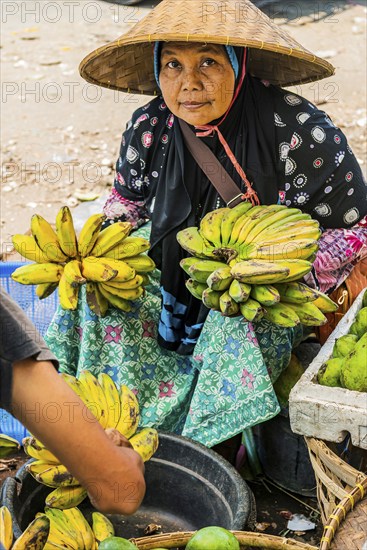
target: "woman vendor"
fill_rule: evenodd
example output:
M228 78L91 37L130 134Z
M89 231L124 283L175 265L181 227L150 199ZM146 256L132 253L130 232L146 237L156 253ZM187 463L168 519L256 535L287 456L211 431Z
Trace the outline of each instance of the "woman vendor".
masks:
M333 74L333 66L303 48L247 0L227 0L225 14L204 9L202 0L163 0L143 19L119 39L93 52L82 61L81 75L90 82L125 92L155 96L144 106L135 111L123 134L113 189L104 207L108 223L129 220L141 235L151 239L150 254L158 268L156 278L143 299L139 300L130 314L111 308L105 318L97 318L82 299L76 312L59 309L47 334L47 342L60 361L62 370L75 374L84 369L107 372L116 382L125 383L137 393L141 407L142 425L150 425L190 437L210 447L228 439L249 427L269 419L280 411L272 384L289 362L291 350L302 337L300 329L283 329L264 320L253 324L209 310L185 288L185 274L178 264L186 254L176 240L177 231L198 224L205 213L226 205L186 147L179 121L186 122L193 134L210 149L247 199L260 204L278 203L301 209L320 222L323 231L350 231L361 245L352 250L346 262L350 267L367 244L366 227L360 224L367 212L366 188L359 165L344 135L326 114L307 100L281 87L326 78Z

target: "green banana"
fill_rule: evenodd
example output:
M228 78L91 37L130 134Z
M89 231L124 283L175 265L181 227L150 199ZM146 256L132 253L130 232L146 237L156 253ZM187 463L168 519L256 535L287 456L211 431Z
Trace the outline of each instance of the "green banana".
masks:
M202 299L202 295L204 290L208 288L206 284L202 283L200 283L190 278L185 283L186 286L190 293L196 298L200 300Z
M283 281L290 273L290 268L275 263L256 260L248 260L248 261L235 262L231 270L232 277L244 283L255 284L272 284L278 281Z
M209 308L209 309L213 309L219 311L220 309L220 297L222 293L218 291L213 290L209 288L207 288L203 290L201 299L205 306Z
M297 303L304 303L312 301L316 299L317 293L312 289L306 285L302 283L298 282L289 282L285 283L278 283L274 285L278 291L282 302Z
M205 283L210 275L216 270L227 266L222 262L211 260L198 260L194 263L188 268L188 273L191 278L198 282Z
M206 282L209 288L213 290L220 291L228 289L233 279L231 272L231 268L227 265L223 264L222 266L216 269L209 275Z
M260 320L264 315L265 311L261 304L252 298L248 298L245 302L239 304L241 314L247 321L251 322L255 322Z
M298 316L301 323L307 326L320 326L326 323L327 319L325 316L315 304L314 302L309 302L301 304L288 303L287 305L293 309L293 310Z
M252 286L246 283L242 283L236 279L233 279L228 290L229 294L234 301L239 302L244 302L249 298Z
M267 308L265 313L264 318L273 323L284 328L288 328L296 326L300 323L300 319L297 314L291 306L291 304L286 304L279 302Z
M229 242L231 237L232 231L236 221L245 213L252 208L252 204L249 202L242 202L230 209L223 215L221 222L221 238L222 246L226 246Z
M201 258L209 258L216 259L216 256L212 253L215 249L208 241L204 240L197 227L189 227L182 230L177 233L176 237L181 247L194 256Z
M208 212L202 219L200 223L199 232L202 236L204 238L212 244L213 246L218 247L222 246L221 235L221 222L224 215L228 212L229 208L218 208L218 209Z
M233 300L230 296L228 291L226 291L221 294L219 301L220 311L226 316L230 316L237 315L239 312L239 304Z
M264 306L272 306L280 301L280 296L278 290L274 286L270 285L252 285L250 296Z

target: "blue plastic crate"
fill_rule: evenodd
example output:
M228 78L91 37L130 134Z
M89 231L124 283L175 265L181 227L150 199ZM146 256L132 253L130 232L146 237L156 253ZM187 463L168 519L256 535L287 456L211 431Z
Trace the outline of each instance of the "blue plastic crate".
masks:
M18 304L24 311L28 317L33 323L42 336L45 334L58 305L58 295L57 290L47 298L40 300L35 292L36 285L24 285L12 280L11 275L16 268L26 265L26 262L0 262L0 284L6 291Z
M0 262L0 284L5 290L18 304L24 311L27 316L33 323L43 337L51 321L58 305L58 295L57 290L47 298L40 300L35 293L35 285L23 285L13 280L11 277L12 272L17 268L26 264L28 262ZM0 432L10 436L16 439L20 442L28 433L25 427L16 419L5 410L0 409Z

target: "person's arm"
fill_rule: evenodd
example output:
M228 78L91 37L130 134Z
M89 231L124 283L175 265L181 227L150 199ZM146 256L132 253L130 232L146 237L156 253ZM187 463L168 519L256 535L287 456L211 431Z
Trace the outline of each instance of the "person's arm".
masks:
M140 505L145 493L144 466L140 457L132 448L118 447L109 439L97 420L92 421L90 412L79 398L59 376L50 362L36 361L30 358L14 363L13 369L12 412L27 428L33 435L41 441L80 482L86 488L94 506L103 512L127 514L133 514Z

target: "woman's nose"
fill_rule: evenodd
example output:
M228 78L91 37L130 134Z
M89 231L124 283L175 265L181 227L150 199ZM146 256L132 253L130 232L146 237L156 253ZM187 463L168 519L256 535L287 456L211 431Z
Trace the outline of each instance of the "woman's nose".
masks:
M185 70L182 74L182 86L183 90L187 91L204 90L204 85L201 78L200 74L197 70L191 69L193 70Z

